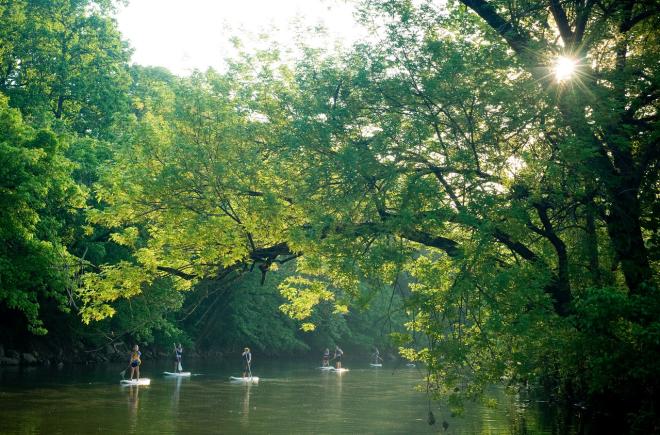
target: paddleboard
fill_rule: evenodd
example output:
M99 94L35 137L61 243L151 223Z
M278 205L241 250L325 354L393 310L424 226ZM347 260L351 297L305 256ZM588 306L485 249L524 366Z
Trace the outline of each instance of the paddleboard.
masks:
M342 368L336 369L338 368L333 368L333 372L341 373L349 371L349 369L347 368Z
M229 378L231 382L242 383L258 383L259 381L259 377L254 376L250 377L238 377L230 376L230 378Z
M382 367L382 364L380 363L376 364L372 363L370 363L370 366L373 367Z
M120 384L125 386L134 385L150 385L150 379L148 378L141 378L138 380L129 380L125 379L120 381Z
M416 366L416 365L412 363L408 363L407 362L406 367L415 368Z
M191 372L177 372L179 373L171 372L164 372L164 375L168 376L183 377L189 377L191 376Z
M322 366L320 367L319 368L319 369L324 370L334 370L334 367L330 366Z

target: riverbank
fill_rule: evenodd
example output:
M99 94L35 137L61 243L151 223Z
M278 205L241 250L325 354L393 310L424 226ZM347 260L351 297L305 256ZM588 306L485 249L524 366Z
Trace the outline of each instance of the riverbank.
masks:
M81 343L69 348L46 346L38 342L34 342L27 346L29 350L6 348L0 343L0 366L45 366L69 364L82 365L117 362L124 362L128 357L130 350L130 346L123 342L116 342L106 345L101 348L87 348ZM171 357L171 353L161 349L141 346L143 358L151 360L164 360ZM198 352L190 349L186 354L186 358L199 359L222 359L226 353L220 352Z
M67 345L59 344L54 341L48 341L46 337L35 337L32 341L25 342L24 346L9 348L0 343L0 367L15 366L50 366L73 365L85 365L117 362L122 363L127 360L132 345L121 341L117 341L98 347L89 347L79 340ZM218 361L241 354L239 349L201 351L193 348L184 348L185 359ZM145 360L171 360L173 351L158 346L141 345L140 350ZM348 353L351 360L370 362L372 356L368 350L351 349ZM321 361L321 352L305 352L296 354L285 353L288 359L300 358L311 361ZM405 362L393 353L383 353L381 357L392 366L405 366ZM269 359L283 357L277 353L265 354L258 351L254 354Z

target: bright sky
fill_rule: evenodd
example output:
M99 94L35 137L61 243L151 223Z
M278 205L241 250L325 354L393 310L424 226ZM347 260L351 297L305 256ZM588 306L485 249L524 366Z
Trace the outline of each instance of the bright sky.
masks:
M342 0L130 0L129 6L120 8L117 19L124 38L128 39L134 49L133 62L144 65L163 66L178 74L188 74L194 69L204 70L209 67L222 68L222 59L231 54L230 37L266 34L282 46L293 46L297 28L321 25L327 29L327 37L309 33L305 38L306 43L314 45L325 45L336 42L351 44L363 34L353 16L354 2Z

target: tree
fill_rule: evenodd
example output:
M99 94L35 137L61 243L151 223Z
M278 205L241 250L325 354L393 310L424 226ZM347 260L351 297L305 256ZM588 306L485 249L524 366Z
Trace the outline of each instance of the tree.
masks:
M270 158L262 153L263 129L244 104L241 86L231 75L242 72L235 70L223 76L211 71L185 79L174 79L153 71L136 72L136 116L124 123L115 160L103 175L96 189L96 197L102 207L90 212L91 221L113 230L113 241L132 250L133 258L117 264L104 266L101 274L90 273L87 288L80 292L85 305L84 315L87 320L102 318L113 312L107 302L139 294L143 285L149 283L159 276L172 276L179 289L187 289L201 280L232 280L257 264L264 275L275 261L284 261L292 253L283 241L286 230L298 218L289 211L287 200L275 198L269 191L268 185L274 186L278 175L263 162Z
M12 310L17 310L26 316L29 330L40 335L46 332L39 315L40 304L49 299L54 299L64 310L68 307L73 289L70 281L72 269L67 267L75 263L66 248L67 230L64 225L68 217L84 205L85 192L71 179L73 164L64 157L65 141L48 130L35 130L25 124L19 112L8 107L8 99L0 94L0 159L3 163L0 169L0 219L3 223L0 233L0 280L1 286L0 301Z
M415 280L412 304L422 311L410 328L427 334L431 345L417 356L429 363L432 384L450 396L473 395L486 382L496 382L502 376L517 381L552 379L564 395L575 395L617 409L635 409L643 421L646 406L653 407L656 384L645 376L659 352L651 337L657 324L658 295L646 244L658 239L654 204L657 193L657 37L648 24L657 19L657 10L646 4L571 2L532 3L465 2L477 15L451 2L445 9L424 1L418 9L409 2L369 2L367 13L381 12L387 35L376 44L363 44L343 57L312 57L296 66L298 90L278 98L298 122L292 122L278 149L290 159L305 155L295 174L300 193L292 198L318 230L296 245L305 253L304 272L335 277L334 284L351 290L362 273L391 277L391 269L408 269ZM557 81L551 69L559 54L576 58L577 74L571 81ZM396 246L404 255L383 260L383 248ZM561 17L570 17L570 34L563 28ZM616 299L617 309L606 308ZM553 15L557 23L543 21Z
M572 138L592 151L585 163L593 163L593 178L603 184L601 194L604 198L604 213L608 232L625 277L627 286L632 293L643 293L653 286L653 275L642 230L642 205L639 200L646 196L645 190L657 191L657 167L659 155L656 144L657 136L658 73L654 60L658 59L658 34L652 30L660 17L656 4L636 1L616 2L575 1L567 2L550 1L537 4L527 2L513 5L502 2L461 1L478 15L489 28L490 37L497 35L511 48L524 68L538 77L538 67L547 64L560 54L572 58L577 62L579 83L556 95L552 86L547 88L558 113L558 127L564 127Z
M61 120L78 133L98 137L110 126L116 113L125 110L128 80L127 67L130 52L126 43L122 41L114 21L109 14L113 10L111 1L72 0L52 1L19 1L5 2L0 8L3 32L0 36L2 41L0 79L0 91L9 96L11 105L20 108L24 114L47 126L50 119Z
M88 212L96 232L111 231L110 240L125 249L125 255L106 258L98 269L90 268L85 277L85 286L78 291L84 322L101 321L100 325L112 325L114 331L138 331L130 325L155 325L127 315L126 300L150 301L149 314L141 317L160 319L160 299L154 300L152 287L162 288L164 282L187 292L177 320L202 349L230 349L247 340L256 348L275 352L307 349L306 340L317 344L322 340L350 339L351 333L342 316L345 307L338 301L326 300L321 313L316 313L313 320L326 328L309 337L296 333L297 324L282 314L273 314L286 300L276 293L279 273L266 282L266 274L296 258L294 231L312 231L287 194L296 187L287 182L288 171L300 163L281 159L269 146L279 123L286 125L288 121L267 96L276 87L286 85L273 77L274 53L264 53L265 60L249 57L235 62L225 75L210 71L187 78L177 78L161 69L136 67L132 69L132 114L127 114L116 134L117 145L113 159L101 173L95 188L96 206ZM358 329L370 324L368 319L351 319ZM355 343L364 346L369 340L362 337Z

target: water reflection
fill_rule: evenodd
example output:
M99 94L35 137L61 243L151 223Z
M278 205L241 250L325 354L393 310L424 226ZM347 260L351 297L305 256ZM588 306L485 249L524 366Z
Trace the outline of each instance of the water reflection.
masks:
M175 412L178 410L180 398L180 394L181 386L183 379L182 377L177 377L173 380L175 381L175 386L173 390L171 404L172 402L172 408Z
M132 386L125 387L128 391L128 398L129 420L129 427L132 432L137 430L137 420L139 405L139 391L140 387L136 385L135 386L131 385Z
M251 383L246 383L245 390L245 394L244 394L242 403L241 424L243 426L249 426L250 398L251 390L252 386Z
M347 372L334 372L332 373L336 378L336 398L339 408L341 408L343 395L342 393L343 387L343 380L344 374Z

